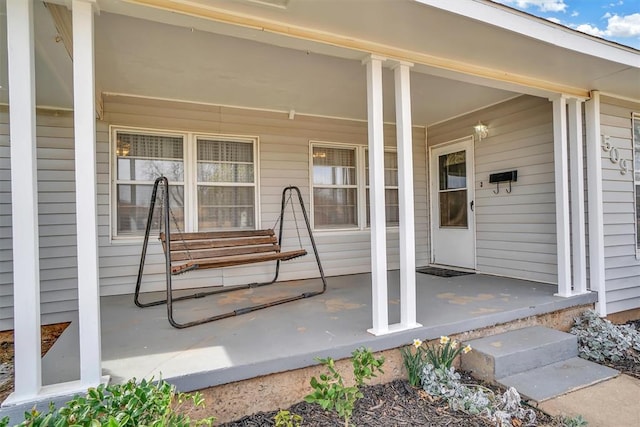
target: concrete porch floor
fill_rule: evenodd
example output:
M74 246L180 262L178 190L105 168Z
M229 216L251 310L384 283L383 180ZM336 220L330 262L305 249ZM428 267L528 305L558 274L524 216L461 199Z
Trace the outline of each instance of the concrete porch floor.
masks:
M376 337L366 332L371 326L371 285L369 274L329 277L327 293L321 295L182 330L172 328L166 320L166 306L139 309L134 305L132 295L103 297L101 303L103 371L115 382L123 382L130 378L164 378L175 384L184 392L268 374L314 365L316 357L344 358L361 345L380 351L405 345L414 338L429 339L463 332L595 302L596 294L590 293L569 298L555 297L556 286L520 280L477 274L446 278L417 273L417 321L424 326L417 329ZM174 303L174 316L179 322L233 310L287 295L293 295L320 288L320 280L314 279L286 282L261 288ZM73 322L43 360L43 384L50 384L79 378L77 322ZM389 323L399 322L399 271L389 271ZM144 296L150 298L161 296L157 293Z

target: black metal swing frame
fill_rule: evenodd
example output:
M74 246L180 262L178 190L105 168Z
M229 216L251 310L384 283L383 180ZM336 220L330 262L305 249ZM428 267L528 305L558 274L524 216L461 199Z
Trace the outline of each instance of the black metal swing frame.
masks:
M182 323L175 320L173 303L180 301L270 285L276 283L279 275L281 261L289 259L306 254L305 250L303 254L287 257L283 252L283 257L275 259L276 263L274 276L271 281L232 286L175 297L172 282L172 276L200 268L197 264L192 265L187 268L177 270L172 268L171 245L171 225L169 219L171 212L169 201L169 186L168 179L163 176L155 180L152 192L135 290L134 299L135 305L142 308L166 304L168 322L174 327L180 329L215 321L290 302L322 294L326 291L327 285L326 280L302 196L298 187L290 186L283 189L281 201L281 208L279 220L278 247L280 247L283 237L283 225L286 207L294 191L297 195L299 204L302 212L322 283L321 290L308 292L293 296L279 299L266 303L246 307L220 314L192 321ZM166 298L147 302L140 301L141 286L150 234L154 215L158 189L162 185L163 187L161 208L164 221L160 221L164 229L164 238L163 245L165 257L166 283ZM264 260L257 259L253 261L246 260L240 264L264 262Z

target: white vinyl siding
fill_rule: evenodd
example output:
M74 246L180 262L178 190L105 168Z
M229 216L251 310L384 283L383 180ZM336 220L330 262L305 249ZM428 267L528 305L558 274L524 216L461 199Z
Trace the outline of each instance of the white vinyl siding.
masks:
M294 120L289 120L286 113L271 112L147 99L113 95L104 97L104 121L98 124L98 176L100 280L102 295L131 293L134 287L141 247L140 241L112 240L110 236L108 142L108 125L151 129L166 128L176 132L192 132L196 135L219 135L223 136L252 135L259 139L256 156L259 161L256 176L256 206L258 210L256 228L269 228L273 226L280 212L280 201L283 188L289 185L300 187L309 214L311 210L310 141L347 141L359 150L367 145L367 124L363 122L296 115ZM329 275L351 274L370 271L370 234L368 229L355 229L346 231L317 232L315 236L325 272ZM414 127L414 181L416 229L416 251L417 265L425 265L428 261L426 174L426 161L424 128ZM173 278L176 288L245 283L259 281L272 276L274 266L270 262L234 268L214 269L193 272ZM148 251L144 282L145 289L164 290L164 270L162 250L153 238ZM306 256L288 262L281 267L280 279L287 280L318 276L313 256ZM387 234L389 268L398 268L398 230L390 229ZM285 220L283 250L297 249L299 245L293 219L289 217ZM385 146L395 148L395 126L385 125ZM303 245L309 249L309 243L300 214L297 215Z
M635 200L636 208L635 206L636 220L636 246L637 258L640 258L640 113L633 113L633 167L635 190Z
M634 176L639 172L634 166L633 125L633 113L640 112L640 104L603 96L601 96L601 134L616 148L619 159L626 159L630 171L622 175L620 162L614 163L611 159L611 153L601 149L602 158L603 180L605 261L605 272L607 299L607 312L612 313L640 307L640 261L637 256L637 196Z
M76 218L73 127L72 113L38 110L36 127L37 139L38 195L41 297L42 324L47 324L72 320L77 309L77 261L75 216ZM13 277L10 164L9 119L6 106L0 109L0 330L13 329Z
M474 143L475 161L475 204L477 272L551 283L557 283L553 136L551 104L548 100L530 96L522 96L471 114L429 127L427 133L429 146L470 136L479 120L490 127L488 137ZM494 194L497 185L489 183L489 173L518 170L518 181L513 184L511 193L507 193L503 183L498 194Z

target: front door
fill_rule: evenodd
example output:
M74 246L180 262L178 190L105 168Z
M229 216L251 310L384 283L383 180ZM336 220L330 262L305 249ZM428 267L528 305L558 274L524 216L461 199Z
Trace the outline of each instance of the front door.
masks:
M434 264L475 269L475 238L473 156L473 137L469 137L440 146L431 149L430 163L431 177L432 235L432 260Z

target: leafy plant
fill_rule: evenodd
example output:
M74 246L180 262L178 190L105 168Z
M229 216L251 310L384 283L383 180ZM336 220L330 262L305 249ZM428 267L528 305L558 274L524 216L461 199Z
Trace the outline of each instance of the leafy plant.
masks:
M440 339L439 344L426 346L425 353L426 361L437 368L443 367L444 368L450 368L453 362L458 355L462 353L465 354L471 351L471 347L469 345L462 347L458 341L450 339L448 336L441 336Z
M425 354L422 341L418 339L414 339L412 345L401 348L400 350L402 357L404 366L408 376L408 380L411 386L418 387L422 385L420 376L426 362L425 359Z
M383 373L381 368L384 362L384 357L375 358L371 350L362 347L355 350L352 354L353 371L356 384L352 386L346 386L342 376L335 367L335 361L331 358L317 358L319 362L327 368L328 372L320 375L318 380L315 376L311 378L310 383L314 391L305 397L306 402L319 404L324 410L335 410L344 421L344 425L348 426L356 401L363 396L359 388L364 382L376 376L377 372Z
M494 392L480 385L469 385L461 383L460 376L453 367L446 368L441 366L437 368L428 362L424 367L422 375L423 389L432 396L445 399L451 408L472 415L482 416L488 418L497 426L506 426L517 425L511 421L515 419L528 424L535 424L535 413L530 409L524 409L521 405L520 396L515 388L511 387L502 395L496 396Z
M616 325L605 319L600 318L596 312L592 310L588 310L575 319L575 323L570 332L578 336L579 352L581 357L600 362L617 362L621 360L628 359L640 363L640 332L633 325Z
M574 417L564 417L562 421L562 426L565 427L584 427L588 425L588 422L580 415L578 415Z
M39 427L73 427L77 426L98 427L135 427L139 426L160 427L170 426L175 427L185 427L193 425L212 425L215 418L211 417L193 422L187 415L181 414L180 410L185 403L190 402L196 407L204 406L204 400L200 393L189 394L177 392L174 386L162 380L157 382L142 380L139 384L133 379L124 384L101 385L96 388L90 388L85 396L76 396L59 409L50 404L48 412L44 414L36 410L25 413L25 420L18 426Z
M300 427L303 419L300 415L291 412L286 410L281 410L274 416L275 426L278 427Z
M352 352L352 361L354 377L358 386L364 385L364 380L369 380L374 377L376 377L376 372L383 373L382 366L384 362L384 357L375 358L371 350L361 347Z

